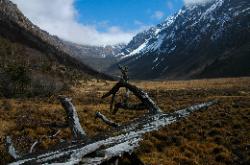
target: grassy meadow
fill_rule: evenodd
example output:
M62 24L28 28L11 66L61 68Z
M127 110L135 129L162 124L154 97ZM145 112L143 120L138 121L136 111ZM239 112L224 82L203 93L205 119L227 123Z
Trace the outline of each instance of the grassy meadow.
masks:
M211 107L204 111L194 113L190 117L186 119L168 126L158 131L145 135L144 140L136 151L136 153L144 163L155 165L161 164L176 165L209 165L250 164L250 78L247 77L243 78L208 79L200 80L176 81L135 81L131 83L146 91L164 112L171 112L195 104L215 99L219 100L219 104ZM65 113L56 96L48 97L20 98L12 99L0 98L0 164L6 164L12 160L8 155L4 147L5 136L10 135L18 151L22 154L28 153L31 146L38 138L42 142L34 149L37 151L45 150L60 142L61 140L70 141L71 137L69 128L59 128L57 126L65 124ZM95 112L99 111L118 123L126 122L135 118L147 111L142 111L138 112L134 111L119 110L115 116L111 114L109 108L110 98L103 100L100 97L111 88L116 82L97 80L86 81L86 80L78 83L68 91L60 93L72 98L72 100L77 109L80 121L89 136L93 136L107 132L110 128L98 120L95 120ZM53 134L60 129L60 133L54 139L49 139L48 136ZM131 95L130 102L137 102L136 98ZM122 99L122 90L116 100Z

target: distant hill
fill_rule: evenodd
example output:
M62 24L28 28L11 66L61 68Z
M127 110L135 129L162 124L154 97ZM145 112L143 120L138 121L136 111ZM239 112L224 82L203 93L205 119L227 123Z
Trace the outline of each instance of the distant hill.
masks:
M72 57L71 51L65 43L57 37L49 35L49 34L33 24L22 14L15 4L8 0L0 0L0 62L1 60L0 69L0 95L10 95L14 94L10 91L18 91L18 93L23 93L24 91L36 89L37 94L43 90L39 90L39 88L49 90L45 93L49 94L49 91L58 91L68 84L75 82L75 80L80 78L85 79L95 78L102 79L112 79L111 77L95 70ZM47 89L52 88L54 89Z
M98 46L82 45L66 41L64 41L65 45L66 45L69 52L72 56L88 65L93 68L99 71L103 71L113 64L117 63L118 61L117 53L118 54L120 54L125 45L125 44L110 45L104 46Z
M107 72L111 72L116 73L116 68L117 64L128 65L129 69L130 77L136 79L184 79L197 78L250 76L250 70L250 5L249 0L214 0L209 3L199 5L185 6L176 14L167 18L164 22L143 32L136 35L130 43L124 47L118 56L121 60L116 64L107 69Z

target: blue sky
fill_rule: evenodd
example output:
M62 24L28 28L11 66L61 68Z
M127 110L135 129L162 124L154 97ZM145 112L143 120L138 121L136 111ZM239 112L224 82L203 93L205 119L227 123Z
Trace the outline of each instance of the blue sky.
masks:
M99 31L103 31L107 30L104 28L111 26L117 26L121 27L125 31L137 30L143 26L150 26L155 25L161 22L165 18L180 9L183 5L182 0L78 0L75 2L75 6L78 12L78 16L77 17L78 21L84 24L96 25Z
M15 3L16 3L18 7L24 14L27 17L36 25L42 29L65 40L85 45L93 45L97 46L102 45L113 45L121 43L127 43L139 32L157 24L162 22L166 17L175 13L184 5L189 5L206 2L211 0L10 0Z

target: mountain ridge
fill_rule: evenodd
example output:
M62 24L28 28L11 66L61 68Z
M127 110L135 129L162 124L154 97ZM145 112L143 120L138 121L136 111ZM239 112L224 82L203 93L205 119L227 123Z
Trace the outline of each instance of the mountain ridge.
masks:
M64 41L65 45L67 46L70 53L73 57L83 62L89 66L101 72L103 71L111 65L117 62L118 62L118 57L115 56L118 54L119 54L125 45L123 44L111 45L101 46L97 46L83 45L70 42L66 41Z
M106 79L113 79L107 75L97 71L77 60L70 55L70 51L67 46L65 46L64 42L57 37L56 36L52 36L48 33L46 31L42 30L27 19L17 7L18 6L8 0L0 0L0 7L0 34L1 36L10 40L13 42L18 42L41 51L48 55L52 55L60 63L80 70L88 74L98 77Z
M247 76L250 72L250 67L244 62L249 59L249 49L250 33L249 29L250 25L250 4L245 0L216 0L213 2L201 5L184 6L179 12L172 16L167 18L163 23L151 28L147 31L139 34L133 38L135 39L145 33L150 33L150 37L145 35L138 47L130 49L130 51L122 52L121 61L117 64L128 65L131 77L135 79L182 79L233 76ZM243 63L237 62L238 67L234 67L232 59L239 59ZM240 52L245 54L237 58L231 52ZM215 65L220 74L214 72L208 70L213 70ZM106 71L110 72L115 69L115 64ZM130 42L124 49L129 51ZM218 62L224 65L221 68L218 64ZM246 50L240 51L241 47ZM235 68L239 71L234 72ZM132 39L131 43L136 41ZM223 70L224 67L228 69Z

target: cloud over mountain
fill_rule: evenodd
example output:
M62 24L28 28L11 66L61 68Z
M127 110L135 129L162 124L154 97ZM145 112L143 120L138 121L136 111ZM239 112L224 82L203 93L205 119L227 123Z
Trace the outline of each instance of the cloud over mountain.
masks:
M49 32L50 34L59 36L61 38L70 41L82 44L91 45L99 45L112 44L110 45L121 43L126 43L130 41L137 31L123 31L120 27L114 26L108 26L102 31L97 31L97 25L89 25L83 24L77 21L78 12L74 5L75 0L52 0L54 1L48 0L11 0L17 4L19 9L35 24L39 26L40 28Z

